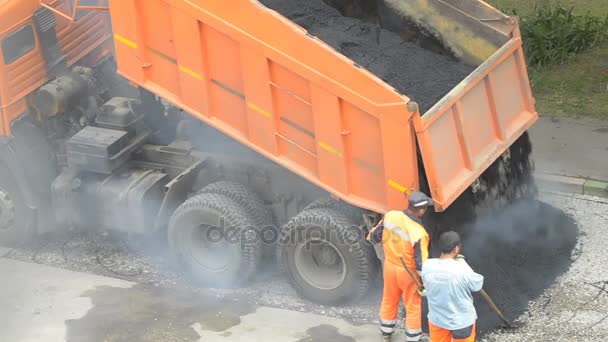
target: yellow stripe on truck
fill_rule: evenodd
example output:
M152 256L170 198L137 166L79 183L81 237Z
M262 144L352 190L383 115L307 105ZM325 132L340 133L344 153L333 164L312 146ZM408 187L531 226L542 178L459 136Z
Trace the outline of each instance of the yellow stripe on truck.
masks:
M389 180L388 183L388 185L394 188L403 193L405 193L408 195L413 191L409 189L402 185L398 183L393 180Z
M192 70L182 65L179 65L179 70L193 77L194 78L202 81L203 80L203 76Z
M138 46L137 44L118 34L114 34L114 39L132 48L137 48Z
M272 114L266 111L254 104L250 102L247 103L247 104L249 108L268 118L272 118Z
M325 150L341 158L343 157L343 153L339 151L333 147L323 142L319 142L319 146Z

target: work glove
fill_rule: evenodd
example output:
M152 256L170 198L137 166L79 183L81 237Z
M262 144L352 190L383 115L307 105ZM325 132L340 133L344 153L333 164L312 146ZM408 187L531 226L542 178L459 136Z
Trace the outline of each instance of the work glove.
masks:
M426 297L426 289L424 288L418 288L417 290L418 294L422 297Z
M464 255L461 254L457 255L454 259L457 261L465 261L465 259Z

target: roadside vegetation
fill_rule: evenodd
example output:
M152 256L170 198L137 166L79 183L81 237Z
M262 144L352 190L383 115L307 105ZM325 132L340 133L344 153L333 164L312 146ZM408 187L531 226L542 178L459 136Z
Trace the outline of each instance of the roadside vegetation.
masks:
M521 28L532 84L537 102L537 108L541 114L555 115L582 116L608 119L608 1L604 0L487 0L493 5L500 8L503 12L521 17Z

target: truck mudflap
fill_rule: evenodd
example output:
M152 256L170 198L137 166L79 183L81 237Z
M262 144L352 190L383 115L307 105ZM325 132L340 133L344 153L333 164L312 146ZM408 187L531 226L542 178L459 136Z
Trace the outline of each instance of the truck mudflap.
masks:
M534 99L530 88L520 33L516 28L512 38L424 115L417 113L414 117L414 124L430 189L438 211L443 211L451 204L500 156L528 129L537 121L538 115L534 108Z
M172 214L177 208L181 204L187 199L188 192L191 190L197 176L203 165L205 158L197 153L187 154L192 156L193 161L192 164L176 177L165 185L165 194L156 218L154 227L156 231L167 225ZM175 149L173 153L180 153L180 149Z

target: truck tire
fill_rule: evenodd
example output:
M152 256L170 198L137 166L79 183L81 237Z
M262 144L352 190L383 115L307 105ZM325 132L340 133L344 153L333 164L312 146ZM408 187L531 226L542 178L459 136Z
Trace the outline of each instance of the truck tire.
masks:
M222 195L206 193L193 196L178 207L170 219L168 233L169 246L179 262L197 283L205 286L222 287L228 288L241 286L250 280L260 263L262 246L253 223L243 208L236 202Z
M35 228L24 202L22 195L13 176L9 170L0 165L0 245L7 247L18 247L30 241L35 235Z
M360 209L342 201L336 200L330 197L324 197L316 200L311 203L306 207L303 211L323 208L335 210L347 216L349 219L359 223L363 221L361 209Z
M198 193L209 193L222 195L231 199L240 205L244 209L255 224L258 225L260 230L267 226L274 227L274 223L272 215L270 211L264 204L263 200L255 193L243 184L230 181L219 181L210 184L202 188Z
M257 228L262 238L263 245L263 249L262 253L264 258L273 258L276 254L276 243L278 236L278 230L274 223L273 218L271 213L264 204L263 200L256 194L246 186L240 183L229 181L220 181L210 184L201 189L198 193L212 193L222 195L231 199L240 205L246 212Z
M366 294L375 275L373 252L369 244L364 241L365 237L360 227L342 213L333 209L323 208L305 210L293 218L282 228L277 251L277 258L282 272L287 276L288 280L300 296L316 303L334 305L339 305L356 300Z

